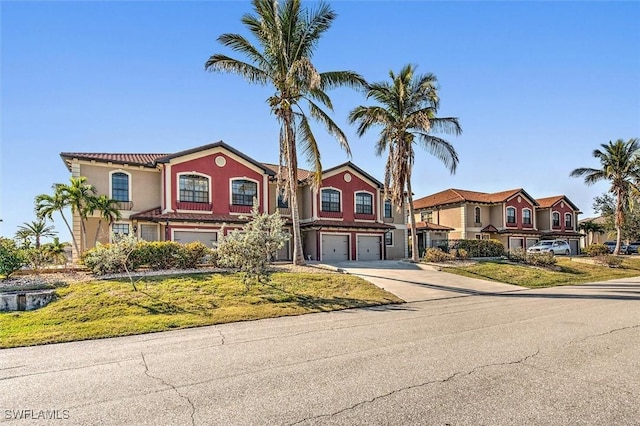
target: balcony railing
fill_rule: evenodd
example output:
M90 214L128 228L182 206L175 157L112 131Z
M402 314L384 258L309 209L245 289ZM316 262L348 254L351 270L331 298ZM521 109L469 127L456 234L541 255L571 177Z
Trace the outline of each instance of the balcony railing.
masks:
M212 203L201 202L179 201L177 201L177 209L181 210L202 211L212 211Z
M278 213L282 216L290 216L291 214L291 209L289 208L284 208L278 207L277 209Z
M232 213L250 213L252 208L252 206L242 205L235 205L231 204L230 206L229 204L229 211Z
M133 206L133 202L131 201L118 201L117 204L118 209L121 210L132 210Z

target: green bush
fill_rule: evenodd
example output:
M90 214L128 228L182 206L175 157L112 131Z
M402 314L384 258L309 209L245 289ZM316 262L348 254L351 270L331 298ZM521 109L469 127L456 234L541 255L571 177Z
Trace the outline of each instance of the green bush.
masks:
M490 240L464 239L456 241L453 248L457 250L463 249L467 251L469 257L499 257L505 255L505 250L503 244L499 241L494 239Z
M190 269L195 268L202 263L207 256L212 250L201 242L193 242L182 246L178 252L177 267L183 269Z
M0 275L7 279L15 272L26 264L26 260L22 251L18 248L13 240L0 237Z
M455 260L455 255L445 252L439 248L432 247L427 249L426 249L423 260L427 262L436 262L434 263L442 262L451 261Z
M535 266L551 266L557 264L557 258L550 252L541 252L539 253L531 253L526 255L525 263Z
M507 256L508 259L514 262L524 263L526 262L527 254L525 250L521 248L516 248L508 251Z
M132 272L138 269L142 264L141 259L135 254L138 243L135 235L117 236L113 234L112 239L115 243L103 244L98 243L97 246L87 251L82 255L81 262L86 266L96 275L102 275L114 273Z
M610 267L611 268L616 268L621 266L623 261L621 257L608 254L600 256L597 256L596 260L599 264Z
M585 248L585 250L586 254L591 257L604 256L609 254L609 250L607 246L603 244L592 244Z

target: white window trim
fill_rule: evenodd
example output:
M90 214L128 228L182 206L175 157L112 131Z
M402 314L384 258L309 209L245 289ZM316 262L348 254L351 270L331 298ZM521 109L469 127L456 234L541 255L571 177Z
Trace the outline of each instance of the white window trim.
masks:
M517 226L517 210L515 207L511 206L507 206L505 209L505 222L506 226L512 225L513 226ZM513 209L514 210L514 214L515 222L508 222L508 213L509 209Z
M554 213L557 213L558 215L558 227L561 227L562 225L562 221L561 223L562 216L559 211L552 211L550 217L550 229L553 229L553 219Z
M128 177L128 188L129 200L126 201L132 201L132 177L131 173L125 170L121 169L117 169L109 172L109 198L113 199L113 181L112 183L113 174L118 173L122 173L127 175Z
M528 208L523 208L522 211L522 226L526 225L530 225L532 226L534 225L533 220L533 213L532 209ZM524 214L525 211L529 211L530 215L529 217L530 219L530 223L525 223L524 218L525 217Z
M567 229L566 225L567 221L567 219L566 221L567 216L571 217L571 228L573 231L574 227L573 225L574 219L572 213L567 212L567 213L564 214L564 225L565 229Z
M392 218L394 217L393 212L393 203L390 201L392 200L384 200L383 203L383 210L382 214L384 218ZM387 201L390 205L391 209L391 216L384 216L384 215L386 211L386 205Z
M172 227L171 230L171 241L175 241L175 233L176 231L181 232L190 232L211 233L215 233L216 235L216 242L220 241L219 240L220 234L220 228L176 228Z
M113 225L127 225L130 232L126 235L131 235L132 231L132 226L130 222L116 221L112 223L111 224L109 228L109 243L113 243L113 238L112 238L114 233L113 230Z
M319 212L334 213L339 213L344 211L343 200L343 193L341 189L333 187L322 187L319 191ZM340 210L336 212L332 211L326 211L322 210L322 192L325 190L334 190L339 192L340 204Z
M176 174L176 202L190 202L192 201L180 200L180 177L186 175L195 175L207 178L208 180L208 192L209 204L212 204L212 177L206 174L198 172L193 171L189 172L180 172Z
M374 215L376 214L375 199L375 195L371 192L364 190L358 190L354 192L354 204L353 209L354 215L357 214L357 205L356 198L357 194L361 194L362 193L367 194L371 196L371 206L372 210L371 214ZM367 213L363 213L361 214L365 214Z
M236 177L229 178L229 206L233 205L232 201L233 199L233 182L236 180L245 180L253 182L256 184L256 195L255 197L257 201L259 208L261 204L260 201L260 183L258 180L246 177L247 176L238 176Z
M385 246L388 247L395 247L395 239L394 235L393 230L388 230L383 237L384 238ZM391 236L391 244L386 244L386 234L390 234Z
M160 241L160 228L159 224L155 223L138 223L137 228L137 238L142 241L141 234L141 230L142 226L154 226L156 229L156 240L154 241Z

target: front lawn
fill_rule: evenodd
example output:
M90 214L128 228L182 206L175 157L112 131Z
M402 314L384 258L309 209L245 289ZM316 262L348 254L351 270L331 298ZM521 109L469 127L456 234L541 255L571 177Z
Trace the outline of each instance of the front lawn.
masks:
M138 291L134 292L127 280L79 282L56 289L59 299L36 311L24 312L0 312L0 347L11 347L128 335L215 324L361 307L404 302L393 295L355 276L338 274L281 272L273 274L270 285L253 286L248 292L237 274L227 273L200 274L166 277L148 277L137 283Z
M530 288L537 288L576 284L609 280L613 279L640 276L640 258L625 257L621 268L611 268L603 266L581 263L564 258L558 258L559 271L555 271L521 265L515 265L498 261L479 262L469 266L462 267L442 268L443 271L465 276L517 285Z

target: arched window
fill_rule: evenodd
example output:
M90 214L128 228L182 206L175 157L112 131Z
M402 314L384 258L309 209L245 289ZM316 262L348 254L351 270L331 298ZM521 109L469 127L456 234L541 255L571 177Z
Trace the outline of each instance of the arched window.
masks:
M481 223L481 211L480 207L475 207L474 212L474 219L475 223Z
M527 208L523 209L523 224L530 225L532 224L532 211L529 209L525 209Z
M360 192L355 194L356 209L355 213L358 214L369 214L369 215L373 214L373 202L372 204L373 199L372 195L368 193L364 192Z
M198 175L191 175L188 174L179 176L179 201L206 203L209 203L209 179L206 177Z
M507 220L505 221L509 224L515 224L516 222L516 209L513 207L508 207L506 210L507 216Z
M340 192L336 190L332 189L322 189L321 192L321 210L327 212L341 212L340 199Z
M560 214L557 212L553 212L552 217L552 226L555 227L559 227L560 225Z
M572 221L572 216L574 216L570 213L565 213L565 228L567 229L571 229L573 228Z
M232 205L252 206L254 198L257 198L257 184L256 182L244 179L236 179L232 181Z
M111 198L117 201L121 202L125 202L130 201L129 186L129 174L122 172L115 172L111 174Z

